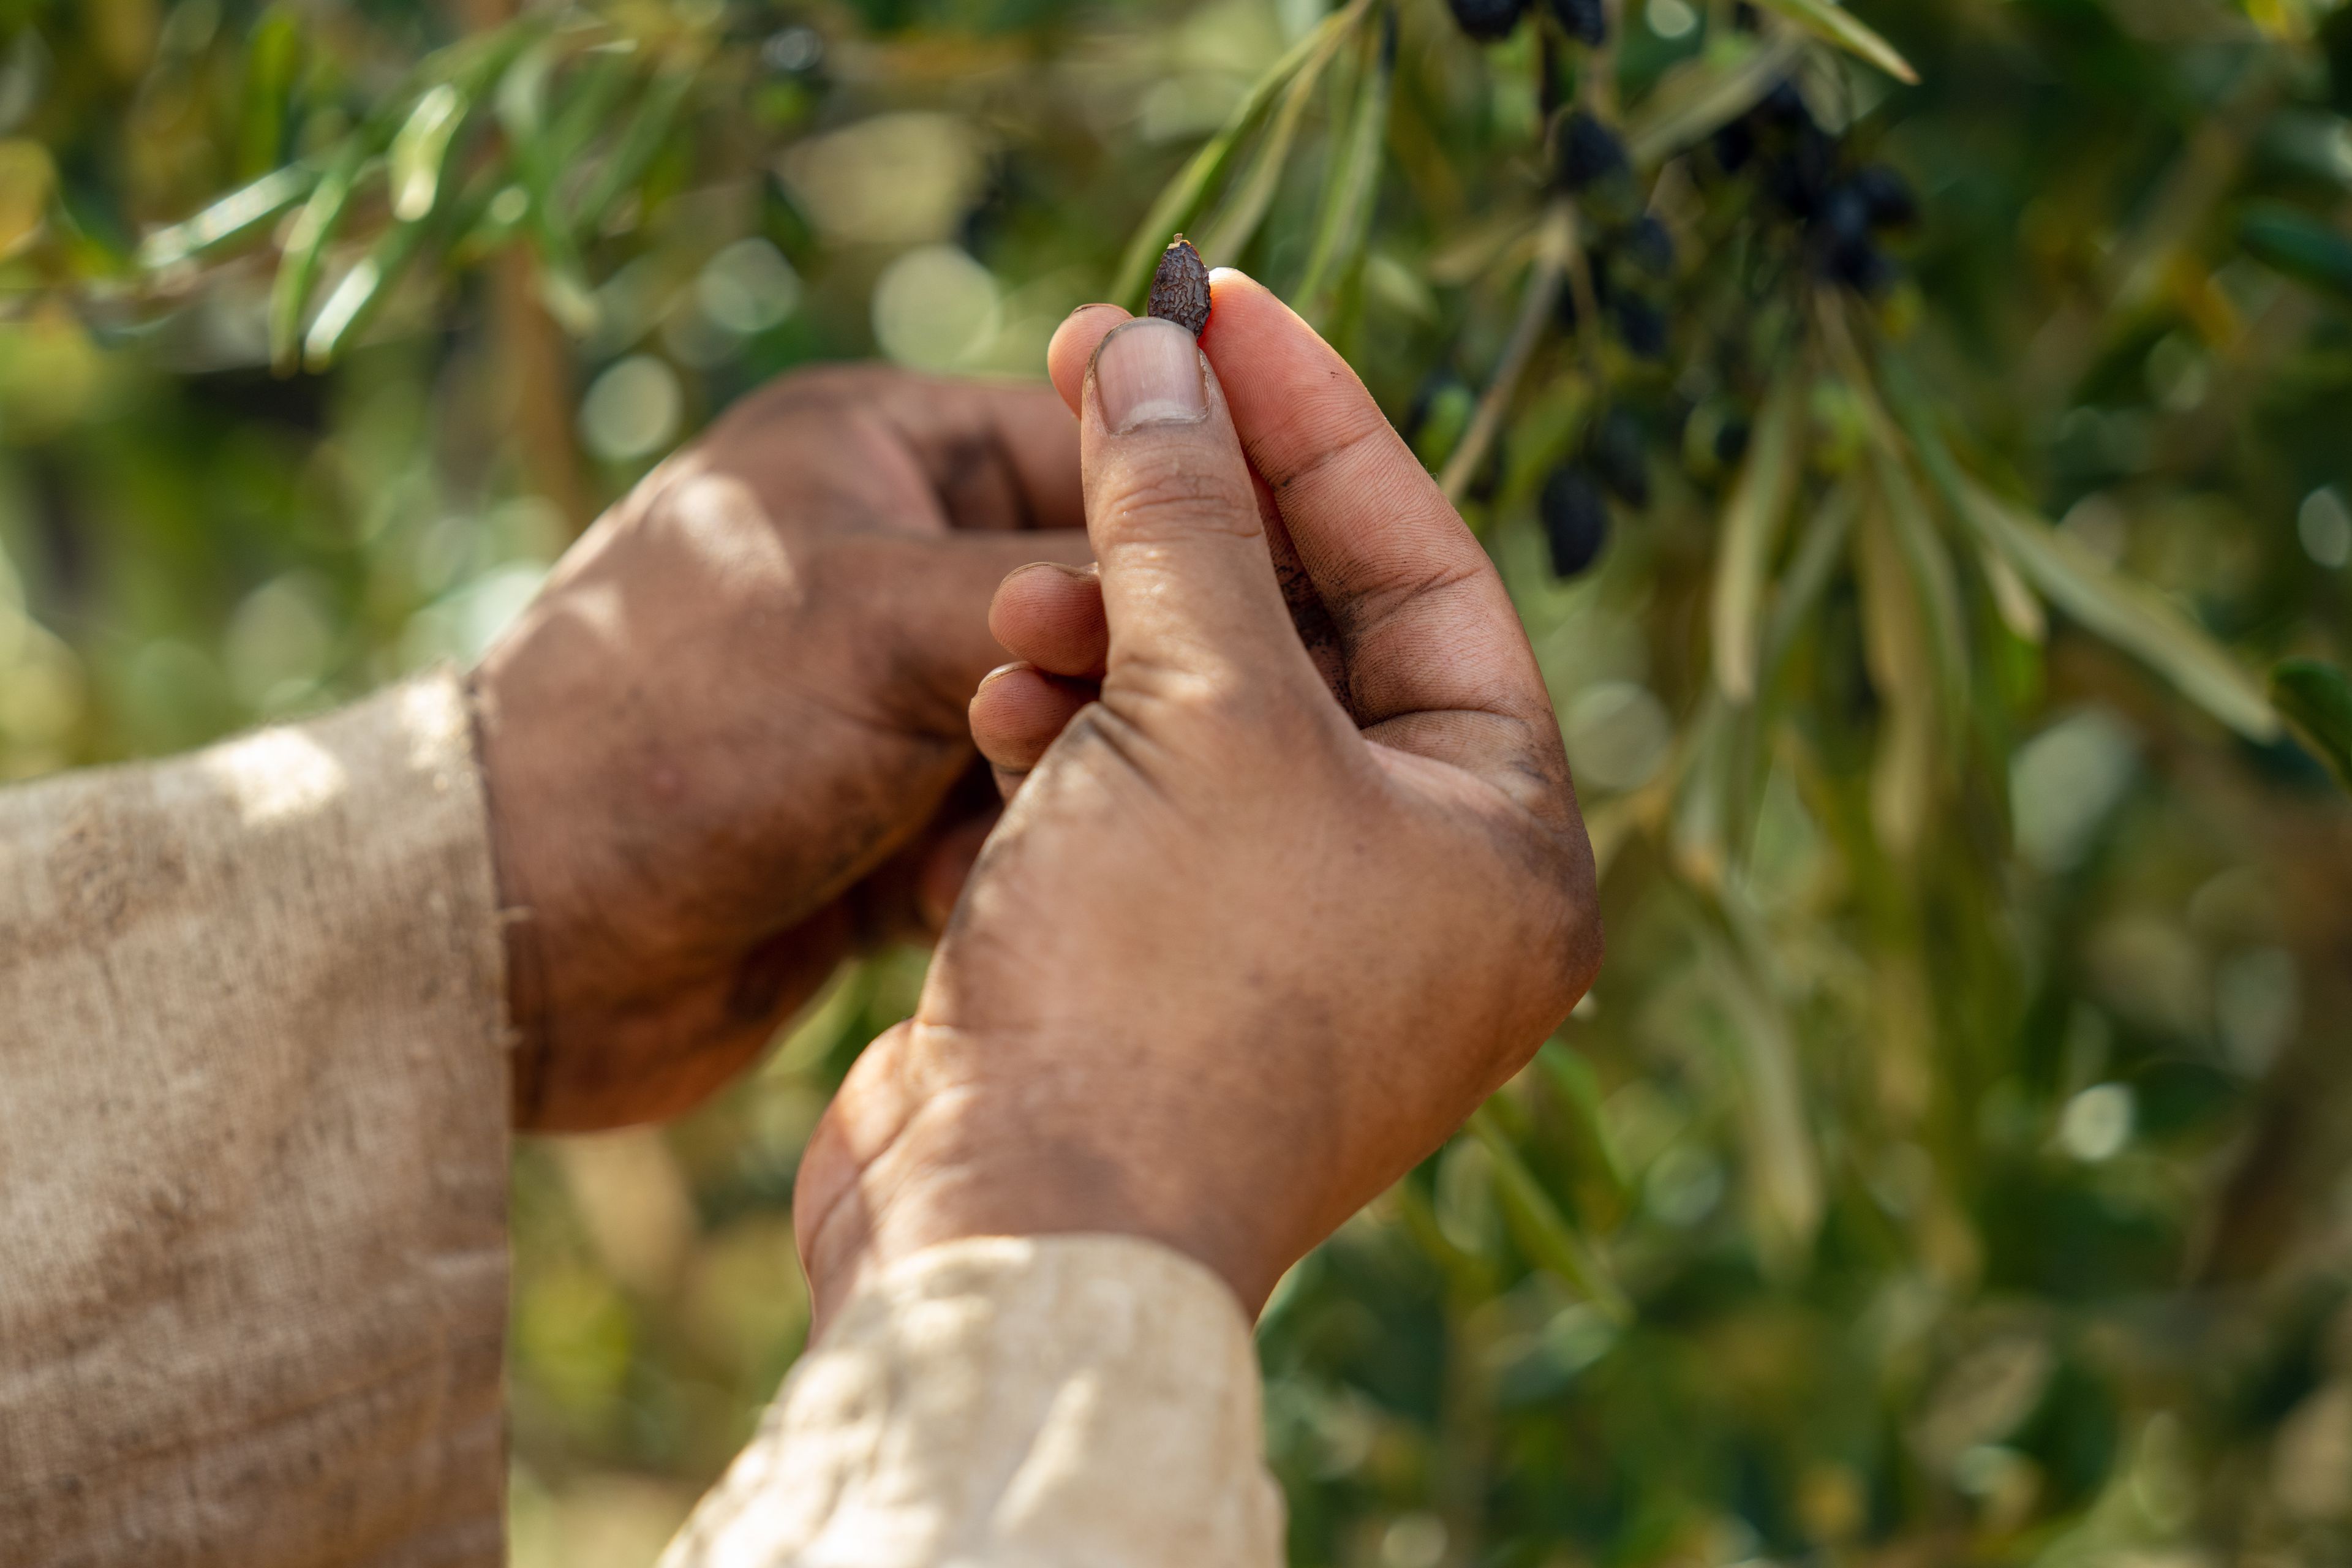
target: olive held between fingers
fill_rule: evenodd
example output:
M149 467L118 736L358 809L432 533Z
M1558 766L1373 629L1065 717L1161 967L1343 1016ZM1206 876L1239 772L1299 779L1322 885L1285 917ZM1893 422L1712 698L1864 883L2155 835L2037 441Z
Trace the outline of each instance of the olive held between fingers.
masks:
M1449 0L1449 5L1456 23L1467 37L1484 42L1499 40L1512 33L1525 9L1526 0Z
M1197 338L1206 326L1213 307L1208 270L1197 249L1180 232L1165 250L1154 276L1149 294L1148 315L1179 323Z

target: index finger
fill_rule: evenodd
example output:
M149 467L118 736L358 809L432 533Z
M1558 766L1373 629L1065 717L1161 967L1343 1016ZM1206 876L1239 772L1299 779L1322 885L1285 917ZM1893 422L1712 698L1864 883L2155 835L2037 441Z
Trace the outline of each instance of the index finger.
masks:
M1223 268L1213 275L1213 310L1202 345L1226 387L1234 423L1253 467L1269 486L1298 556L1334 622L1357 714L1367 728L1424 714L1488 712L1557 734L1548 693L1513 605L1486 552L1346 362L1276 296L1243 273Z

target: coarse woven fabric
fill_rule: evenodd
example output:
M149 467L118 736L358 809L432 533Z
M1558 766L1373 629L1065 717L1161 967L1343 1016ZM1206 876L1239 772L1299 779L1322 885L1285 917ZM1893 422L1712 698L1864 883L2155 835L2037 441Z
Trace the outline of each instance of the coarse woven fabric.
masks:
M180 761L66 776L0 793L0 1558L15 1568L109 1564L407 1568L499 1563L503 1555L501 1360L506 1306L507 1072L503 968L484 804L461 688L439 674L310 724L260 731Z
M1118 1236L968 1239L925 1249L863 1285L786 1381L753 1440L665 1554L661 1568L1276 1568L1283 1551L1283 1503L1261 1460L1260 1388L1250 1326L1228 1287L1199 1264L1159 1245Z

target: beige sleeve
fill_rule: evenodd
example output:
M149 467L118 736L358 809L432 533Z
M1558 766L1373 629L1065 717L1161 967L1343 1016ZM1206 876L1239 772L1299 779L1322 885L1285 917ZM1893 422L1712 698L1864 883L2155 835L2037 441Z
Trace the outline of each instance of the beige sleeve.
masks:
M506 1302L507 1100L501 958L483 802L462 693L437 677L300 727L262 731L182 761L76 775L0 792L0 1543L9 1564L495 1565L503 1556L500 1356Z
M1262 1462L1259 1375L1249 1326L1228 1288L1197 1263L1156 1245L1118 1237L1061 1237L958 1241L915 1255L861 1289L787 1380L753 1441L673 1543L661 1568L1273 1568L1282 1561L1283 1504Z

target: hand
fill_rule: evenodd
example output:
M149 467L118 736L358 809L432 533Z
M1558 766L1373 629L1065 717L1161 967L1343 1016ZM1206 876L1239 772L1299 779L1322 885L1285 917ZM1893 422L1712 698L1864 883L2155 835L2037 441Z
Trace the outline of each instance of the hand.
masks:
M987 823L957 791L973 763L964 709L982 673L1001 657L984 626L989 594L1011 566L1043 558L1084 561L1075 426L1053 392L936 383L877 368L794 374L746 400L608 513L561 563L544 592L474 677L501 900L520 915L508 931L511 1017L523 1040L513 1096L518 1125L576 1130L668 1117L708 1094L752 1057L856 942L947 913Z
M1099 574L1033 569L1010 578L993 607L998 633L1027 661L993 675L973 703L974 734L1017 795L989 840L937 953L916 1017L869 1047L814 1134L796 1194L796 1228L822 1321L864 1272L932 1243L969 1235L1109 1231L1156 1238L1208 1264L1254 1313L1286 1267L1434 1148L1532 1053L1589 986L1601 953L1591 856L1545 688L1505 591L1483 552L1345 363L1274 297L1241 275L1221 271L1202 352L1180 328L1096 309L1072 318L1055 343L1055 379L1081 409L1086 509ZM1297 625L1328 645L1319 666ZM1286 596L1277 558L1297 563Z

